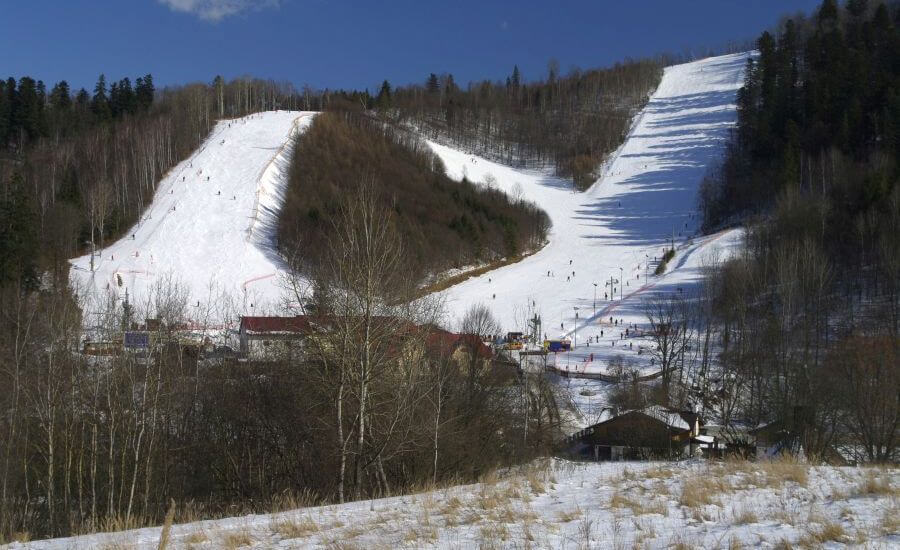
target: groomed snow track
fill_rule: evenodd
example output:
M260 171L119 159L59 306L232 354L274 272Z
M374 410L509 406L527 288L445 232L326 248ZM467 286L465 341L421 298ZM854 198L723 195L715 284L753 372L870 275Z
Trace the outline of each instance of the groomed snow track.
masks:
M629 136L604 167L602 176L584 193L573 192L571 182L554 177L547 171L520 171L435 143L429 144L442 159L451 177L481 182L491 174L500 188L534 202L546 210L553 223L547 246L521 262L472 278L443 292L451 317L459 319L472 304L484 303L492 309L505 330L527 330L526 320L537 314L541 315L543 336L576 339L577 350L553 357L561 372L601 372L613 356L620 355L650 370L649 355L638 351L647 341L633 338L634 329L625 337L625 329L633 325L639 333L647 326L642 302L650 293L684 291L700 278L703 264L732 252L740 241L740 229L709 236L698 236L697 190L709 166L722 156L730 131L736 121L736 91L741 87L748 53L709 58L666 68L659 86L633 124ZM655 277L652 273L665 247L674 240L677 252L665 276Z
M88 312L100 310L110 299L123 300L127 292L131 302L139 307L174 292L188 304L202 304L190 318L211 325L235 319L237 315L263 312L278 305L283 294L283 266L274 248L274 227L286 183L286 175L294 140L311 123L314 113L278 111L260 113L237 119L220 121L197 151L170 171L159 183L151 205L122 239L98 251L92 264L90 254L72 260L71 278L74 286L85 298Z

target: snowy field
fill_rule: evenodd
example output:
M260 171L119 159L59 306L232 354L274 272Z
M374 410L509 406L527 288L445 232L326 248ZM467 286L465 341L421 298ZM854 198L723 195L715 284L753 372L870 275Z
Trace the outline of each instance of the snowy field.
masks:
M606 164L598 181L586 192L574 193L570 182L553 177L546 172L518 170L434 143L429 144L445 163L449 176L478 183L489 181L513 196L520 196L541 206L553 221L548 243L542 250L520 262L468 280L443 292L451 318L459 319L472 304L483 303L490 307L506 330L528 331L526 321L538 313L542 320L542 336L571 338L578 346L573 352L550 357L559 369L574 372L604 372L610 359L619 355L651 372L650 357L640 349L648 345L647 339L632 336L648 329L642 303L653 292L687 292L700 278L704 264L732 253L741 242L740 229L698 238L697 189L709 165L722 155L730 130L736 122L736 91L741 87L747 54L734 54L668 67L657 90L636 120L626 141ZM678 251L665 276L653 277L654 263L673 236Z
M748 547L777 548L897 548L900 544L900 469L842 468L782 463L715 463L702 461L673 463L577 463L555 460L488 478L481 484L454 487L399 497L176 525L171 530L169 548L379 548L559 548L734 549ZM9 549L62 550L95 548L156 549L161 528L148 529L10 545Z
M172 281L177 281L188 303L216 304L222 310L211 314L219 321L237 314L259 311L280 301L282 265L272 246L273 226L281 202L293 139L308 126L315 113L279 111L261 113L239 119L220 121L203 144L193 155L176 166L161 180L151 205L123 238L98 252L92 272L90 254L72 260L71 276L74 285L83 291L88 302L88 310L93 311L91 302L101 302L111 294L123 300L127 289L131 303L143 304Z

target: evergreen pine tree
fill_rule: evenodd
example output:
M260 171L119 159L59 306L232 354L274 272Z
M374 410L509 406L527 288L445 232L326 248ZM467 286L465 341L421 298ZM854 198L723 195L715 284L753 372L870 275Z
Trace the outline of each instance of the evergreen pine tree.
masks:
M26 288L35 289L37 282L36 254L37 248L37 218L32 204L29 200L23 179L18 172L14 172L6 186L0 188L0 284L16 281L22 282Z
M64 79L53 86L50 95L50 107L56 112L66 112L71 106L71 99L69 85Z
M8 143L10 119L10 108L8 96L6 88L6 82L0 79L0 151L5 149Z
M426 82L426 91L431 95L437 95L440 91L440 86L438 78L435 73L430 73L430 74Z
M153 103L155 91L151 74L147 74L142 78L138 78L136 82L135 91L137 106L138 110L147 111Z
M848 0L846 6L847 11L854 17L860 17L866 14L868 4L868 0Z
M391 87L388 81L384 80L382 85L378 94L376 98L376 108L379 110L384 110L388 109L392 106Z
M820 25L833 24L837 22L839 12L836 0L824 0L818 12L818 21Z
M91 103L91 109L95 117L100 121L105 121L111 119L111 113L107 91L105 75L101 74L94 89L94 94Z
M120 113L134 114L137 110L137 103L134 90L132 88L131 82L129 78L126 77L119 81L118 87L119 91L119 98L118 105Z

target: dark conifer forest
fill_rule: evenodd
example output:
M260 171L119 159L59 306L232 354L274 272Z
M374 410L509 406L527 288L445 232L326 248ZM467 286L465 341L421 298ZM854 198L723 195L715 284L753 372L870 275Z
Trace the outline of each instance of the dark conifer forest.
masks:
M44 83L29 77L0 81L0 256L0 282L21 282L33 289L38 271L47 270L58 282L67 280L68 259L118 236L134 223L151 200L160 177L199 146L217 120L269 109L296 107L304 98L291 87L260 80L237 80L227 83L219 76L211 83L156 90L150 74L131 81L127 78L109 84L101 74L92 92L71 90L65 80L57 83L48 92Z
M900 380L897 358L900 312L900 41L898 4L852 0L840 7L835 0L825 0L813 17L786 19L775 32L764 32L758 39L758 56L748 62L745 85L738 94L738 125L725 160L705 181L699 199L707 231L745 221L749 229L745 255L712 270L709 280L712 313L720 323L724 365L749 391L741 419L751 424L775 419L802 437L808 453L822 455L830 444L856 437L870 460L886 460L897 444Z

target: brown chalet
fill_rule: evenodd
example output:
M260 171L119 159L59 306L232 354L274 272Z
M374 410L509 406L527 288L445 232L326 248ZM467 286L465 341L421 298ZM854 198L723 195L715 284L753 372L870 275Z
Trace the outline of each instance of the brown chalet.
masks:
M704 436L700 435L701 420L697 414L689 411L677 411L658 406L652 406L643 409L629 411L584 429L569 438L570 452L583 457L595 460L641 460L659 458L674 458L693 454L694 450Z

